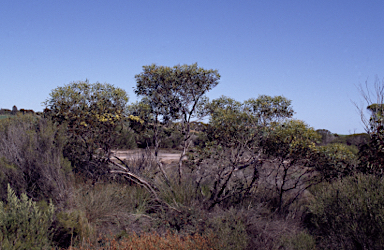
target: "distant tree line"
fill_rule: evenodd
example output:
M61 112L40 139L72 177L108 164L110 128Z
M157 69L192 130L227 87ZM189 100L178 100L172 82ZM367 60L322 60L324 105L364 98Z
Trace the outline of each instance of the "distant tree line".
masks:
M18 110L15 104L12 108L12 110L8 109L5 109L1 108L0 111L0 115L15 115L19 113L24 114L34 114L35 112L33 110L29 109L22 109Z

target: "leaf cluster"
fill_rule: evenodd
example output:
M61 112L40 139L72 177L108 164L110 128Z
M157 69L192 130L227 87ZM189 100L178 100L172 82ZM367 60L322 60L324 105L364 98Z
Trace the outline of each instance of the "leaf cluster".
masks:
M55 209L51 201L45 210L41 209L35 202L28 198L26 194L22 194L19 200L12 188L8 184L7 193L7 203L0 202L0 246L5 249L48 249L50 242L50 231L49 229L53 220L54 211Z
M298 120L289 120L277 126L276 125L270 136L265 140L264 145L264 152L270 156L293 160L308 159L315 149L316 143L320 140L320 136L314 129L310 127L302 121Z

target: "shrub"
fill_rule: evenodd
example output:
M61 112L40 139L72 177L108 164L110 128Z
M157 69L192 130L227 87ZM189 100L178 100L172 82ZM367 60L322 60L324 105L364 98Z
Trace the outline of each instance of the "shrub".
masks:
M382 140L377 135L373 134L370 142L366 144L361 146L359 152L359 165L357 169L361 172L367 174L373 174L379 176L383 176L384 172L384 153L382 144Z
M283 249L287 250L300 249L314 249L309 247L311 244L308 235L301 227L301 223L299 218L295 218L290 214L287 216L281 216L281 214L271 211L271 205L260 202L256 202L253 206L250 202L248 209L237 210L237 214L241 216L246 227L246 231L248 235L247 240L248 243L246 249Z
M165 138L159 143L160 148L177 148L181 146L183 141L183 134L177 129L177 125L179 124L175 124L174 127L168 128L164 128L164 136Z
M71 209L61 211L57 214L55 224L55 234L54 241L61 247L69 247L69 244L76 245L81 245L88 239L94 242L99 234L105 235L110 233L117 234L124 230L132 231L136 231L137 224L142 222L141 218L147 209L150 198L147 191L140 187L132 186L122 183L97 182L93 184L89 183L76 183L73 194L73 203ZM76 178L76 181L82 182L82 179Z
M76 191L76 206L83 211L85 211L87 219L92 223L100 226L104 223L123 223L124 220L128 219L129 215L135 213L144 213L147 208L148 202L150 199L148 192L144 189L140 187L129 186L125 184L109 183L97 183L92 186L85 185Z
M20 200L8 184L7 199L7 205L0 201L0 243L2 248L7 249L48 249L50 241L50 231L49 229L51 225L54 212L54 207L52 203L49 204L46 209L42 209L34 202L28 198L26 194L22 194Z
M113 135L111 144L114 149L133 149L137 148L137 144L135 138L136 134L135 133L127 124L124 124L119 127L115 129L120 133L116 134L118 135L114 134Z
M93 227L88 221L86 217L84 212L79 210L74 209L74 210L61 211L56 215L56 219L54 223L53 241L57 246L67 248L72 245L80 242L85 239L90 238L94 231Z
M348 146L344 144L337 143L333 143L328 145L318 147L319 155L320 156L317 161L318 166L318 170L326 180L343 177L350 175L355 172L358 161L357 153L354 149L354 146Z
M302 231L298 233L289 238L287 237L283 237L282 241L282 245L280 249L295 250L311 250L316 249L316 246L314 238L308 233L306 231Z
M243 219L241 215L237 210L233 209L229 209L229 210L225 212L220 216L215 217L211 222L211 226L218 237L219 241L222 245L222 249L245 249L248 243L248 237L245 224L243 223Z
M383 249L384 245L384 180L374 176L361 174L353 177L347 177L331 184L323 184L318 186L314 191L314 198L309 207L311 219L309 225L313 233L318 236L320 247L330 249Z
M62 151L65 138L62 135L61 131L48 121L35 115L19 115L12 119L2 120L0 124L0 198L5 199L7 195L5 191L9 182L17 194L25 193L35 200L45 200L52 199L54 203L63 205L70 196L71 190L70 182L71 174L70 163L63 156Z

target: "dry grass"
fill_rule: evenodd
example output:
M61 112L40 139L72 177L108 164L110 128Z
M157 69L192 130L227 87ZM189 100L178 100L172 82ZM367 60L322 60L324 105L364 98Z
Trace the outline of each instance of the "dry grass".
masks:
M100 237L97 244L88 243L83 246L77 247L70 247L69 250L86 250L90 249L121 250L156 250L164 250L168 249L183 250L196 250L221 249L222 247L217 240L217 239L213 234L209 234L205 236L198 235L198 234L190 236L180 236L172 233L168 233L163 236L161 236L155 233L146 233L139 235L134 233L120 240L118 240L112 237L108 238L104 238Z

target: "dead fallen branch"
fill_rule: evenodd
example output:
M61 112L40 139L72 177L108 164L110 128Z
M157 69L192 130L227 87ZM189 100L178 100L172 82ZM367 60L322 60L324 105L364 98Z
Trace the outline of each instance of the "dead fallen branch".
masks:
M131 172L128 166L124 166L113 161L109 159L108 160L109 164L110 164L118 168L119 169L113 169L110 171L111 173L120 174L124 176L130 180L143 187L154 197L154 200L161 204L165 205L169 208L181 213L182 212L167 203L159 198L158 195L158 191L159 189L157 188L152 184L145 180L139 176ZM118 160L125 165L127 165L122 160L115 156L112 157L114 157Z

